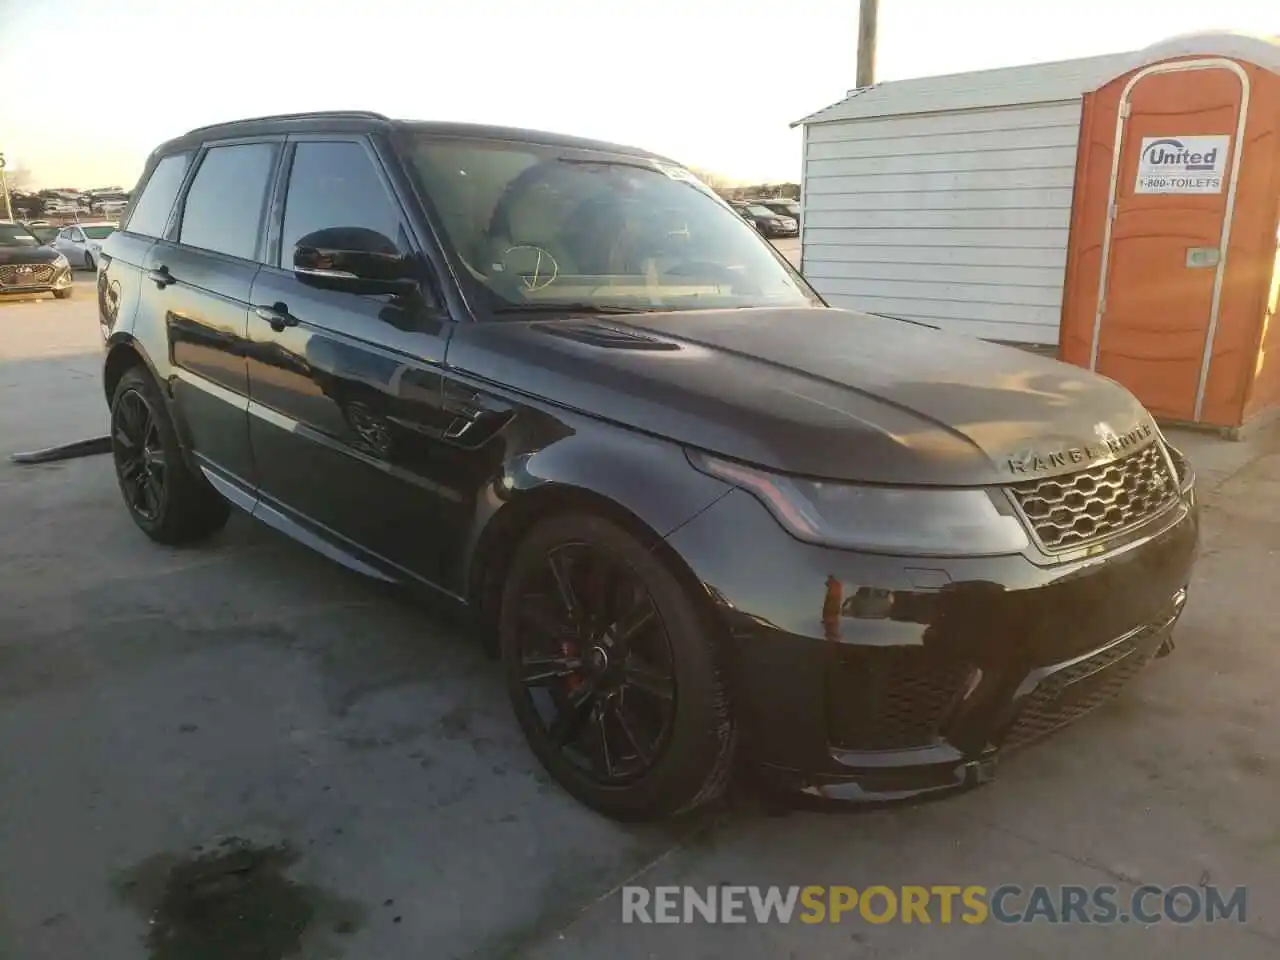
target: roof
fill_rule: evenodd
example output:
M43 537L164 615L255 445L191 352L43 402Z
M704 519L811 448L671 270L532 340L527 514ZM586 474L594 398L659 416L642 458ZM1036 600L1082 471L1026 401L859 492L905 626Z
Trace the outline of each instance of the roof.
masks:
M1211 55L1243 60L1280 72L1280 38L1260 38L1231 32L1178 36L1141 50L1093 57L887 82L849 91L844 99L793 123L792 126L839 121L1072 100L1137 67L1181 56Z
M1124 72L1133 65L1134 54L1116 54L1105 56L893 81L853 90L841 101L798 121L794 125L890 116L1071 100Z
M565 134L523 128L483 124L455 122L411 120L397 120L395 125L442 137L457 137L533 143L624 155L672 163L678 162L641 148L605 141Z
M556 133L497 125L455 122L394 119L372 111L339 110L286 114L241 119L199 127L163 143L156 153L164 153L220 138L267 135L317 129L337 131L360 131L402 129L440 136L525 142L600 152L606 152L668 162L675 162L645 150L619 144Z

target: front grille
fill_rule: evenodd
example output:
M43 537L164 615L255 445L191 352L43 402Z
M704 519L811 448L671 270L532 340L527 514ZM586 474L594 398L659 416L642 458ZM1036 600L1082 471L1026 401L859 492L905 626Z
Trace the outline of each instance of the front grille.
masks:
M15 287L38 286L51 284L54 274L54 266L46 264L39 264L21 265L7 264L0 267L0 287Z
M1016 503L1031 527L1041 547L1050 552L1058 552L1091 543L1119 533L1160 513L1177 501L1178 490L1161 445L1155 442L1142 450L1111 463L1064 476L1015 483L1010 488Z
M961 695L969 676L969 668L960 663L943 661L923 647L854 647L840 651L828 677L828 723L831 742L837 747L853 750L890 750L926 746L933 743L945 718Z
M1030 693L1004 739L1004 746L1014 747L1036 740L1096 709L1116 697L1129 680L1141 670L1153 656L1156 646L1147 634L1119 642L1049 676Z

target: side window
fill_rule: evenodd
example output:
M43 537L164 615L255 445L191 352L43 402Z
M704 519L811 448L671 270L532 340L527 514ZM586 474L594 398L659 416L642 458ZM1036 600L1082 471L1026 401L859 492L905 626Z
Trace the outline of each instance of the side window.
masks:
M159 161L142 191L126 224L123 229L147 236L158 237L163 233L173 206L185 176L190 157L185 153L165 157Z
M211 148L205 153L187 194L183 211L179 239L182 244L246 259L254 259L263 214L265 198L274 163L275 145L271 143L249 143Z
M286 267L292 264L294 249L302 239L318 231L339 228L351 231L350 235L388 252L403 252L401 218L374 165L374 161L360 142L302 142L297 145L288 182L279 262Z

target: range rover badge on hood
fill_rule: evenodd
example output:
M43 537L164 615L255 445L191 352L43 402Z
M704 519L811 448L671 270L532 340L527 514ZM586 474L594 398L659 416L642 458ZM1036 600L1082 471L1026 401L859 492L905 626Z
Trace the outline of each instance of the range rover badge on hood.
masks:
M1010 471L1015 474L1030 475L1070 465L1085 465L1102 458L1119 455L1142 444L1154 434L1154 427L1149 423L1137 426L1123 434L1113 434L1093 443L1061 448L1050 451L1028 451L1023 454L1011 457L1007 460Z

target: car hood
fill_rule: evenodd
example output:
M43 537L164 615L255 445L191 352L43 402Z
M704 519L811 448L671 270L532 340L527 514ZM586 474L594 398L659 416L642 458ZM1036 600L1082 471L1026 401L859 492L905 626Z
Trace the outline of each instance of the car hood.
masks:
M1149 414L1124 387L1090 372L1024 351L886 318L829 308L759 309L668 312L546 322L469 324L458 328L450 344L447 362L463 371L548 401L710 452L793 474L868 482L971 486L1066 473L1152 443L1158 434Z
M35 247L26 246L18 247L0 246L0 265L11 264L35 264L52 263L59 257L58 252L46 245Z

